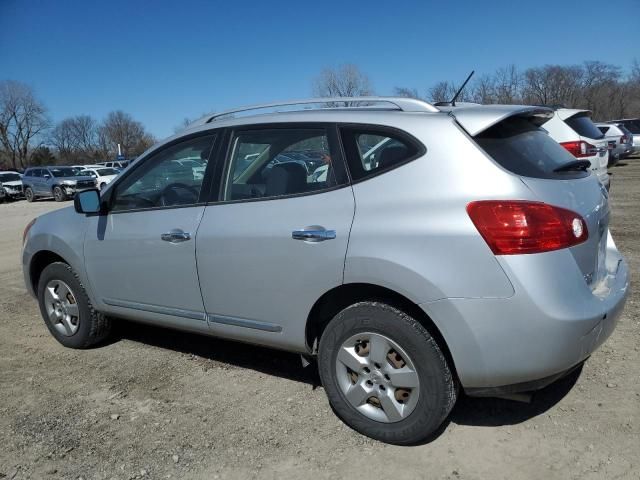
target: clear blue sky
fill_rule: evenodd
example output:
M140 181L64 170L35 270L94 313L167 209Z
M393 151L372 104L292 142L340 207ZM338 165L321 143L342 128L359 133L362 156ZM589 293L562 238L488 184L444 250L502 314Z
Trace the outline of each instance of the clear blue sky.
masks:
M568 64L597 59L629 69L634 56L640 60L640 0L595 1L541 0L533 2L460 0L452 1L289 1L103 0L0 0L0 79L10 78L30 84L48 107L51 118L56 121L70 115L89 114L100 120L109 110L120 109L130 113L158 137L166 137L183 118L246 104L310 96L312 80L323 67L353 62L369 75L377 94L392 95L394 86L418 87L422 91L440 79L461 81L471 69L484 74L511 63L523 68L553 63ZM634 19L627 27L616 31L615 25Z

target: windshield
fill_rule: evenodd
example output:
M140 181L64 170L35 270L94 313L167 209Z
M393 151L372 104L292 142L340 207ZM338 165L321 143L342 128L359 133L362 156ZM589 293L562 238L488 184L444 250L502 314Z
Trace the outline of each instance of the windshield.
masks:
M120 172L119 171L113 168L101 168L103 169L98 169L96 170L99 176L105 176L116 175Z
M630 121L625 121L623 124L631 133L635 135L640 134L640 120L628 120Z
M580 113L565 120L566 123L577 133L581 136L593 139L601 139L604 135L595 125L587 113Z
M512 117L478 134L475 138L476 142L502 167L518 175L537 178L566 179L586 176L590 173L582 171L556 172L558 168L575 161L575 158L541 129L535 125L527 118Z
M21 179L20 175L16 173L0 173L0 183L5 182L16 181L20 181Z
M61 167L59 168L52 168L48 170L53 174L54 177L72 177L76 176L78 172L72 168L70 167Z

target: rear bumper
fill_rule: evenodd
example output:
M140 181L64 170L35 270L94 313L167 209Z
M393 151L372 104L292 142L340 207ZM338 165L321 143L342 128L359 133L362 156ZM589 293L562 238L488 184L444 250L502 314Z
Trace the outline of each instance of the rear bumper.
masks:
M588 286L569 252L562 251L498 258L517 291L510 299L447 299L420 305L440 329L451 352L459 378L464 389L473 392L501 389L520 384L528 390L543 387L583 361L611 335L621 314L629 292L629 275L626 263L610 238L606 262L608 274L593 292Z

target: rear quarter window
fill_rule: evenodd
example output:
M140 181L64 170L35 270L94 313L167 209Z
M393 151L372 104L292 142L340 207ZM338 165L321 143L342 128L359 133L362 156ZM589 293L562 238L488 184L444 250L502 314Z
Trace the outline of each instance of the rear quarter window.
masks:
M583 113L572 116L564 121L577 133L581 136L596 139L603 138L603 133L596 126L587 113Z
M346 154L348 166L353 181L359 181L389 170L422 156L426 151L425 147L406 133L383 127L350 126L341 128L342 139Z
M576 159L555 141L543 130L525 117L512 117L482 132L474 137L478 145L501 166L512 173L522 176L536 178L557 179L580 178L588 176L590 172L580 171L558 172L554 171Z

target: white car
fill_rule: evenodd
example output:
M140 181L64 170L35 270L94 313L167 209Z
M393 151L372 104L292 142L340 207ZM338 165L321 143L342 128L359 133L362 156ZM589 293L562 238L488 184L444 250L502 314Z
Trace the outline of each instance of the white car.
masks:
M616 163L621 159L625 158L634 152L633 137L624 127L605 123L597 123L596 125L603 134L608 142L610 150L610 166Z
M100 166L92 168L87 168L81 171L78 175L85 176L90 176L96 178L96 184L99 188L101 190L115 178L120 172L114 168L101 167Z
M550 136L567 150L578 160L585 160L590 162L590 169L605 187L609 190L610 181L607 169L609 158L608 142L602 133L591 119L592 114L590 110L559 108L554 111L554 116L541 127L548 132Z
M613 120L606 122L609 124L614 124L618 126L623 126L631 133L632 137L632 143L634 148L634 152L636 153L640 152L640 118L634 118L630 119L625 119Z
M12 171L0 171L0 188L3 199L14 199L24 198L22 179L22 175Z

